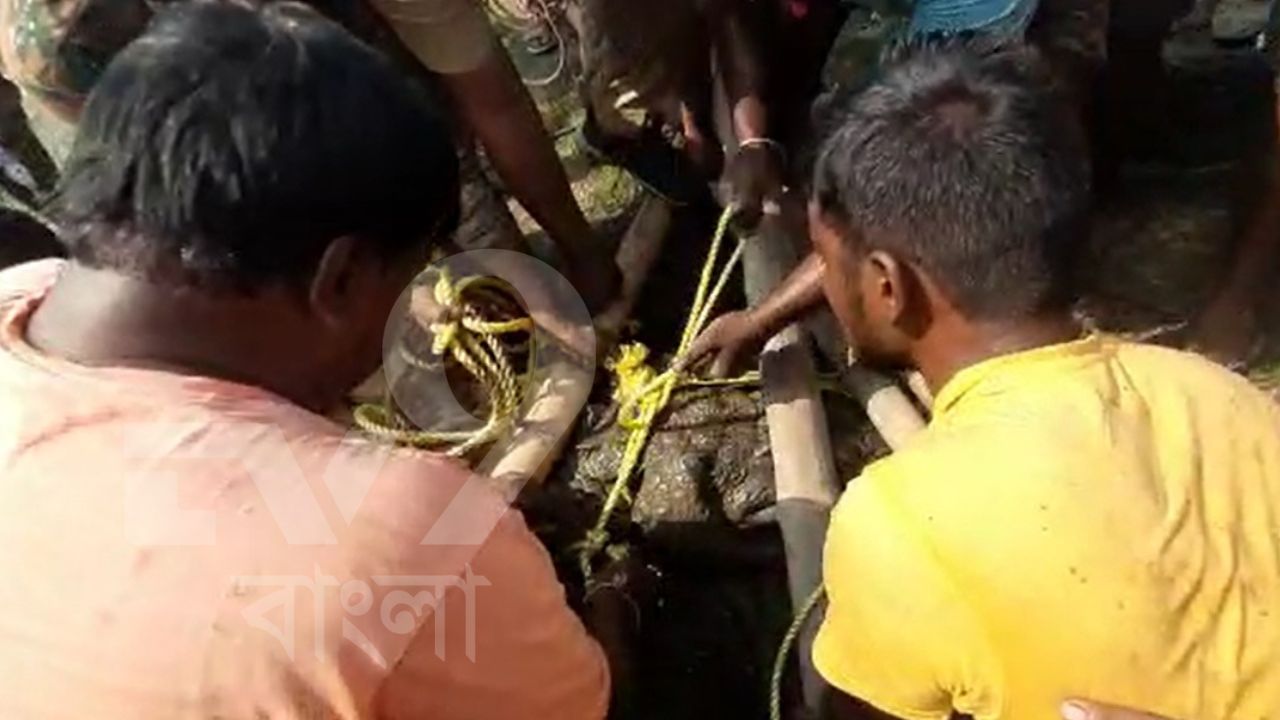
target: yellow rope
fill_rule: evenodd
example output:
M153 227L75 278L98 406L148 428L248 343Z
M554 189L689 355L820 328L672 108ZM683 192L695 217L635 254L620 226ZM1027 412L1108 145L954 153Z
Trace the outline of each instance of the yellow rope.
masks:
M482 384L489 401L489 416L483 428L467 431L427 431L410 428L394 409L389 398L384 405L364 404L356 408L353 419L363 431L399 444L436 449L447 446L449 455L461 456L496 439L513 422L520 403L518 377L499 338L514 333L528 333L532 339L533 321L528 318L495 321L485 319L474 300L507 292L502 282L485 276L468 277L454 283L446 271L441 273L432 293L442 309L442 319L432 324L433 354L447 354ZM622 346L607 366L615 376L614 400L620 404L616 423L628 433L617 475L593 528L579 545L579 564L584 577L590 579L593 560L609 544L608 523L620 504L630 501L630 484L658 417L677 390L694 387L720 387L759 383L759 372L749 372L735 378L710 380L694 378L670 368L659 374L648 362L649 350L640 342ZM743 245L740 240L716 277L715 273L733 209L727 207L720 219L706 257L691 310L676 355L685 353L707 324L718 299L741 258ZM802 628L825 594L820 585L797 613L776 654L770 684L770 718L781 719L781 686L787 657ZM403 358L412 366L430 370L439 370L402 349ZM824 390L844 392L839 385L824 377Z
M520 405L518 377L500 337L516 333L533 334L532 319L486 320L477 301L508 291L502 282L485 276L467 277L455 283L447 272L442 272L432 292L442 310L441 319L431 324L434 354L450 356L482 385L490 411L484 427L467 431L428 431L411 428L394 409L389 397L384 405L365 404L355 408L354 421L365 432L399 444L436 449L447 447L450 455L461 456L496 439L511 426ZM656 420L677 390L694 387L720 387L759 383L759 372L750 372L734 378L710 380L694 378L670 368L660 373L648 364L649 350L640 342L622 346L607 366L615 376L614 400L620 404L616 423L627 432L626 443L616 476L593 528L578 546L582 575L590 579L593 560L609 545L608 524L620 504L630 501L631 478L641 461ZM743 245L740 240L716 276L716 272L733 209L728 207L720 218L700 276L694 299L676 354L684 354L705 327L722 292L741 258ZM776 654L770 685L770 718L781 718L781 683L789 651L824 593L820 585L796 615ZM429 370L439 370L402 349L401 354L409 365Z
M440 318L429 327L433 335L433 354L450 356L481 384L488 404L488 416L484 425L478 429L462 431L428 431L410 427L393 408L390 398L382 405L364 404L354 410L354 420L357 426L374 436L399 444L436 449L447 448L447 454L460 457L497 439L514 421L520 405L519 379L501 337L515 333L533 334L533 321L527 317L505 320L485 320L477 300L508 290L501 281L485 276L466 277L455 283L447 272L442 271L433 289L434 300L442 308ZM426 364L402 350L402 354L410 365L421 368Z
M761 375L756 371L725 380L700 380L671 369L658 373L648 362L649 350L644 345L636 343L623 346L608 366L613 373L615 383L614 398L620 405L616 423L627 432L626 443L615 480L606 498L596 523L579 546L579 565L584 578L591 579L593 559L609 544L608 523L620 504L630 501L630 483L652 432L655 419L665 409L674 393L681 388L727 386L758 383ZM676 356L683 354L708 323L718 298L740 259L744 244L740 241L721 270L715 284L711 282L734 208L726 208L720 219L704 264L688 321L683 332ZM798 610L776 653L770 684L770 720L781 720L781 686L787 658L802 629L825 595L824 587L820 584ZM823 389L840 392L847 392L830 378L823 378Z
M770 681L770 720L782 720L782 682L791 648L797 641L804 627L825 595L825 586L820 584L811 594L797 613L784 636L776 653Z
M630 483L652 432L655 419L665 409L674 393L682 387L694 385L725 385L749 383L757 379L758 373L727 381L695 381L672 368L660 373L648 364L649 349L641 344L635 343L623 346L607 366L613 372L615 381L614 400L620 404L616 423L627 433L626 442L615 480L606 497L596 523L579 545L579 564L584 578L590 578L593 560L609 543L608 524L613 514L623 502L630 502ZM740 259L743 247L740 240L716 277L716 270L734 208L726 208L720 218L703 266L691 310L677 350L677 356L684 353L706 325L718 299Z
M649 351L644 345L636 343L623 346L608 366L615 376L614 400L620 404L616 423L627 432L626 444L615 481L606 498L596 523L579 546L579 563L583 578L591 579L593 559L609 544L608 523L620 504L630 501L630 486L633 474L641 460L656 418L666 407L674 393L681 388L700 386L711 387L758 383L761 375L756 371L725 380L702 380L690 377L671 369L659 373L647 363ZM733 210L728 207L722 214L705 261L688 321L683 331L677 355L683 354L705 327L720 295L741 257L743 245L740 241L721 270L715 284L711 283ZM770 680L770 720L781 720L782 681L788 655L807 621L825 595L823 586L819 585L798 611L776 653ZM827 380L824 389L844 392L837 383Z

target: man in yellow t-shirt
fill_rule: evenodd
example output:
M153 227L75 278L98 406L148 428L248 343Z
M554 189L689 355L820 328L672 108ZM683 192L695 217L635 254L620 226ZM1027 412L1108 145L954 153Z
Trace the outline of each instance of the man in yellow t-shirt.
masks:
M880 81L849 104L843 125L826 144L817 162L810 231L825 269L824 292L842 325L870 364L918 367L938 396L931 425L913 443L854 479L833 513L824 562L829 606L814 647L815 666L834 687L892 715L940 720L957 711L979 718L1053 718L1067 697L1088 697L1170 716L1203 719L1280 717L1280 410L1247 381L1195 355L1085 333L1070 315L1072 252L1085 236L1089 173L1078 131L1056 107L1035 60L1020 49L980 54L972 48L935 46L916 50L888 65Z

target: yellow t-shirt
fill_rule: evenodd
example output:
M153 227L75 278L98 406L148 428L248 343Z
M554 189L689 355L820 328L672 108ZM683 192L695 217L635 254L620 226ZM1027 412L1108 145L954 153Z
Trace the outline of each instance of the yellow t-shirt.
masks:
M1103 337L1091 338L995 359L961 371L939 394L931 427L905 449L867 469L848 489L834 511L826 549L824 576L831 602L813 651L816 666L831 684L901 718L941 719L956 711L984 718L1057 718L1058 704L1069 695L1119 703L1191 720L1280 717L1280 408L1245 380L1197 356Z

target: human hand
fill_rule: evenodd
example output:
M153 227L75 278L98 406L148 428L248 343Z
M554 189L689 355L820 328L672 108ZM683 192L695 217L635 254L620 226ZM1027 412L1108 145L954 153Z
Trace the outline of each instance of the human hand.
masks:
M777 203L783 195L784 187L785 159L781 146L773 140L746 141L732 158L725 169L724 180L727 202L737 208L736 221L747 227L754 227L759 221L768 203Z
M712 321L692 343L686 353L676 360L675 366L678 371L686 371L708 357L714 356L709 375L718 378L728 377L744 356L757 354L764 341L765 330L749 310L740 310L726 313Z
M1063 720L1169 720L1164 717L1136 710L1081 700L1072 699L1063 703L1060 709L1060 713Z

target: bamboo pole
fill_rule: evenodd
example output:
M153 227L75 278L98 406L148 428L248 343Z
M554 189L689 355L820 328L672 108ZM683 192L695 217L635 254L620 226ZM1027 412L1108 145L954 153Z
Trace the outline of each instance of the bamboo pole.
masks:
M594 379L594 369L569 353L552 346L540 373L526 388L528 396L513 432L490 451L478 469L493 478L508 497L513 497L528 485L541 485L561 453L590 392ZM595 318L597 357L604 357L615 342L631 315L649 273L659 256L671 221L671 205L656 197L647 197L618 247L617 262L623 274L623 288L619 299Z
M760 361L777 498L777 516L785 548L792 607L801 608L822 582L821 557L829 515L839 492L839 488L826 417L807 338L808 334L798 322L786 328L767 343ZM764 219L756 236L747 239L743 258L747 301L756 305L797 265L797 254L780 225L773 217ZM815 711L820 707L824 685L812 663L811 650L818 620L815 614L798 638L799 658L805 706Z
M891 449L897 450L926 426L925 420L906 392L891 378L859 364L848 365L845 361L845 346L834 324L834 318L828 313L816 317L807 324L823 353L839 368L839 382L854 395L863 406L868 418Z

